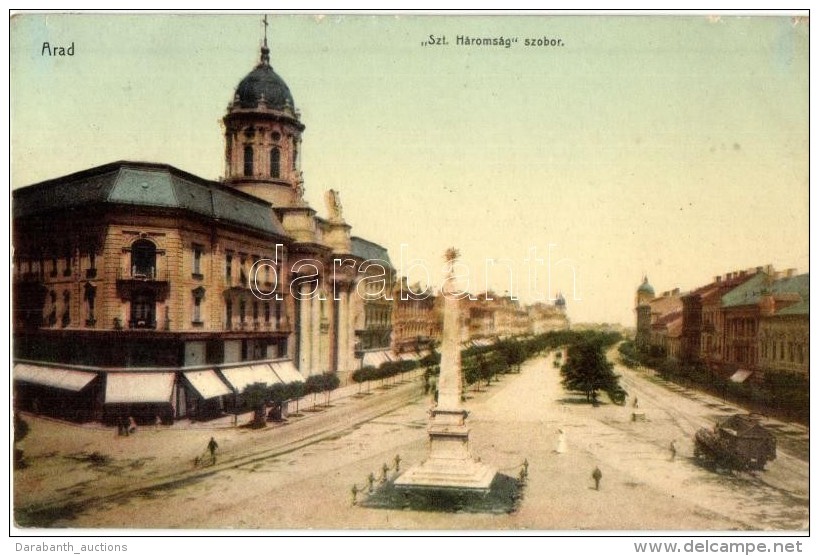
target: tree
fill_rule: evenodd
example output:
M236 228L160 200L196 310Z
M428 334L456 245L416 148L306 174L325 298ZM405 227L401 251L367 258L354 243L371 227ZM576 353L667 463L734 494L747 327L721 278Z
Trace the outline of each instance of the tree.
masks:
M269 388L269 398L273 405L273 409L271 412L272 420L282 420L282 408L285 402L287 401L289 393L287 385L283 383L277 383Z
M520 365L527 359L527 354L521 342L514 340L505 340L498 343L497 346L499 352L505 359L506 363L510 369L514 369L516 372L520 372Z
M305 394L312 394L313 407L315 408L316 394L322 390L322 375L312 375L307 377L305 384L304 389Z
M305 395L305 384L300 381L295 381L287 384L286 389L287 393L286 398L288 400L296 400L296 413L298 413L298 404L301 397Z
M254 417L252 425L253 428L261 428L265 426L265 408L267 403L270 399L270 391L266 383L256 382L245 387L242 394L245 405L254 411Z
M623 400L626 394L619 385L619 376L613 373L613 366L606 358L602 342L593 338L581 338L569 346L567 352L567 359L561 368L562 384L568 390L584 393L588 402L596 403L598 391L607 391L615 402L615 398Z

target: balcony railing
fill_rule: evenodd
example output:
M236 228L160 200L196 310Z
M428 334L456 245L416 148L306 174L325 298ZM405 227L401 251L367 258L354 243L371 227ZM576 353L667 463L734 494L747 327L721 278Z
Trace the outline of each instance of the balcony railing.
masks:
M122 268L118 269L117 280L139 281L146 282L170 282L169 278L170 274L168 269L163 270L159 270L155 267L140 268L135 266L125 269Z
M134 320L129 320L129 328L134 329L156 329L157 324L155 318L154 320L144 319L138 319Z

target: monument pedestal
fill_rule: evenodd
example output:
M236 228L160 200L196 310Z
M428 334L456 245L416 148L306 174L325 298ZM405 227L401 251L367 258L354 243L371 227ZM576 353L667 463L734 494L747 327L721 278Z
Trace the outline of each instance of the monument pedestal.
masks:
M461 409L456 410L434 409L428 430L430 443L428 459L421 464L410 469L395 480L394 486L400 490L450 490L488 492L497 472L487 465L474 460L469 451L468 440L469 430L465 423L468 412Z

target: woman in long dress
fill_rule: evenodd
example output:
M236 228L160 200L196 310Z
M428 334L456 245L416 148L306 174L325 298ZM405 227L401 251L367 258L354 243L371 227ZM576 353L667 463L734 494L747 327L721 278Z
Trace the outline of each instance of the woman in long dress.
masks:
M558 429L558 441L556 449L556 452L560 454L562 453L566 453L567 449L566 442L566 437L565 433L562 429Z

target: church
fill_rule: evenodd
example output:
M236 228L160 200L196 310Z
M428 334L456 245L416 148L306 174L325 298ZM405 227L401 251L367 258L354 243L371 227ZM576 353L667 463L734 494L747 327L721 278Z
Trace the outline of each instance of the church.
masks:
M286 82L272 69L266 37L256 67L238 84L223 117L225 177L215 182L162 163L118 161L21 188L12 193L14 407L78 421L114 422L127 416L152 424L157 417L166 422L181 418L206 419L232 409L244 387L257 381L269 384L303 381L312 374L333 373L343 377L360 367L365 354L390 351L392 304L385 296L395 288L396 274L385 247L351 234L337 191L326 192L327 216L322 218L305 200L300 155L305 128Z

